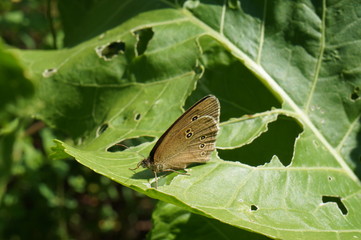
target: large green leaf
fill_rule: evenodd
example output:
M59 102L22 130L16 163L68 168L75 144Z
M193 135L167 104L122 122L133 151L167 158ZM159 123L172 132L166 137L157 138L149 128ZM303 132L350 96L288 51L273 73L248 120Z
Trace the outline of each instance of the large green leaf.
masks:
M39 80L38 98L44 105L37 115L53 126L62 129L75 138L81 138L77 147L58 141L58 154L69 154L82 164L126 186L150 196L231 225L280 239L346 239L361 237L360 130L361 103L360 96L361 87L359 34L361 30L357 14L361 9L357 1L281 1L276 2L260 1L185 1L183 6L169 1L153 1L162 6L145 8L139 16L128 12L139 12L122 6L117 14L127 13L133 17L94 38L68 49L53 51L18 52ZM139 169L134 173L128 170L149 153L155 141L144 143L123 151L114 152L109 150L115 143L144 136L159 137L164 131L181 113L185 100L187 106L210 92L221 100L221 130L217 143L218 151L209 163L190 168L191 176L171 174L161 177L159 189L153 187L153 174L148 170Z
M154 225L152 230L148 236L148 239L156 240L157 239L176 239L180 240L185 239L195 239L204 240L202 239L213 240L226 239L233 240L244 239L263 240L270 239L265 236L250 232L219 222L218 220L212 219L195 214L193 214L175 205L159 201L155 210L153 213L153 223Z

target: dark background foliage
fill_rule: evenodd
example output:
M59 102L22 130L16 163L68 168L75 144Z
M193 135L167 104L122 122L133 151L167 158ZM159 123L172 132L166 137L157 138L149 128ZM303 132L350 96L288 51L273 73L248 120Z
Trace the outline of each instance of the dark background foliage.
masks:
M9 134L2 135L1 142L2 163L0 165L4 189L4 194L0 201L0 239L143 239L151 227L150 217L155 201L95 173L72 159L65 160L52 160L48 158L54 138L68 138L61 132L56 132L40 121L24 118L19 122L12 121L20 115L26 116L26 110L17 111L12 108L7 111L1 113L1 128L12 124L17 130ZM10 46L23 49L56 49L63 46L63 28L67 23L62 25L56 1L22 0L24 1L0 1L0 33L4 43ZM2 95L7 94L12 100L18 96L30 95L32 86L24 81L19 91L1 91ZM11 163L5 165L6 159L12 159Z

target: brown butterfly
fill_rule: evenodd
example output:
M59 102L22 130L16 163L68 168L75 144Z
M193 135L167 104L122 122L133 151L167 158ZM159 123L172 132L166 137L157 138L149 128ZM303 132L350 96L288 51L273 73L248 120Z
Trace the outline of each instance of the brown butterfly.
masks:
M152 170L155 175L156 189L158 185L157 173L168 171L178 172L175 170L184 169L191 163L202 163L208 161L212 152L215 148L215 142L219 127L218 129L220 110L220 105L218 99L212 95L208 95L196 103L178 118L159 139L150 153L149 157L139 162L136 168L130 170L135 170L141 166Z

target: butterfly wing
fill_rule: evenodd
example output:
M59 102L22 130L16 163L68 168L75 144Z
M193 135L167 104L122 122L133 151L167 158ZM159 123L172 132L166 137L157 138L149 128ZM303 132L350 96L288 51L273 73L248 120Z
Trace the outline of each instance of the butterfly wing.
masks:
M160 138L152 150L149 158L152 164L153 164L157 167L153 168L159 171L167 169L179 169L184 168L189 164L195 162L203 162L208 161L211 153L214 149L214 144L218 130L219 116L220 109L218 99L214 96L210 95L200 100L189 109L180 117L172 125Z
M220 105L218 99L212 95L208 95L196 103L180 116L166 131L159 139L156 144L153 148L150 154L149 158L152 160L155 153L160 145L162 145L166 137L169 139L171 135L173 135L180 129L184 126L190 123L198 118L202 116L210 116L214 118L218 123L219 121L220 109Z
M173 143L168 146L164 145L165 151L160 150L156 152L155 157L156 163L161 165L162 170L173 169L185 169L189 164L199 162L204 162L208 161L215 147L215 142L218 131L218 122L213 118L209 116L204 116L185 126L178 132L172 136ZM182 142L179 144L174 144L175 141L177 143Z

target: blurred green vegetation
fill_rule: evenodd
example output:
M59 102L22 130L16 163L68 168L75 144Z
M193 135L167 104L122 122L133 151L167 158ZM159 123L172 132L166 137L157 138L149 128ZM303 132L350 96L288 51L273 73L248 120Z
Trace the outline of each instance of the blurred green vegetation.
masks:
M153 226L148 239L263 239L267 237L246 231L254 231L279 239L326 238L349 239L360 235L359 218L360 198L359 193L360 145L360 79L355 67L359 65L357 27L359 23L357 16L340 14L357 8L354 0L341 3L284 1L270 4L265 1L181 1L53 0L9 0L0 2L0 239L144 239ZM121 139L131 139L129 146L137 145L134 137L160 135L169 120L179 116L184 99L192 103L209 93L215 94L222 103L221 134L217 141L223 148L213 160L232 160L240 163L224 162L205 164L198 179L169 177L163 180L162 191L150 189L144 180L154 176L150 173L133 174L128 168L139 160L137 154L149 152L152 143L137 147L136 152L126 152L112 155L107 150L118 152L120 148L108 148ZM111 179L153 197L181 206L185 209L159 201L150 221L155 201L110 180ZM252 124L254 131L242 126L241 120L267 117L276 113L276 118ZM59 140L58 151L54 151L54 138ZM66 154L77 156L78 163ZM226 126L232 135L223 132ZM122 156L132 156L122 162ZM346 206L340 209L339 202Z
M0 45L0 92L1 96L0 115L0 239L143 239L151 227L150 217L155 201L132 190L125 188L79 164L74 159L60 160L54 160L49 157L54 138L68 139L63 133L50 128L42 122L32 118L31 98L34 85L19 66L16 59L1 51ZM63 34L55 1L24 0L0 1L0 30L3 43L12 47L27 49L53 49L62 47Z

